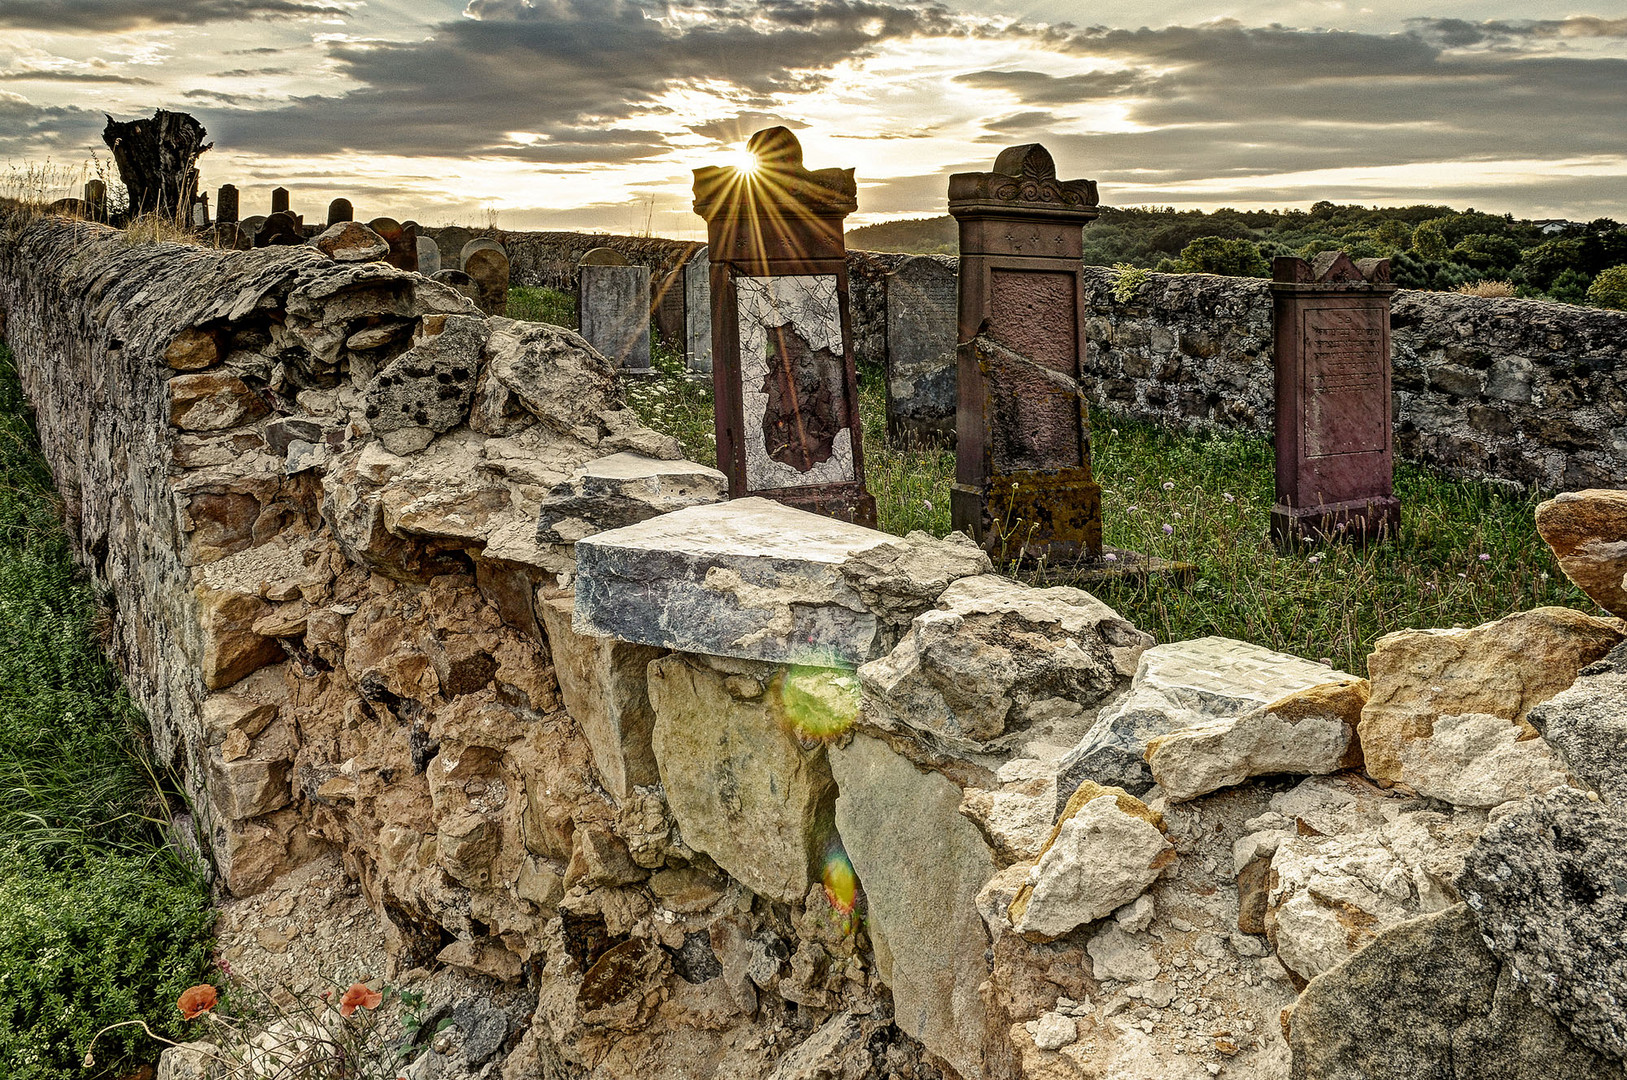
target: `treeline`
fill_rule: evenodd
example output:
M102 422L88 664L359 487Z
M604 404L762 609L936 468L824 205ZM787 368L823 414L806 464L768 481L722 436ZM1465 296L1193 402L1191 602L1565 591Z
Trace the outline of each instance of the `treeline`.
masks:
M1507 294L1627 308L1627 226L1606 217L1587 223L1530 221L1437 205L1382 208L1321 202L1307 210L1203 211L1156 208L1107 209L1083 232L1086 264L1130 266L1165 271L1269 277L1271 260L1278 255L1310 256L1336 247L1356 258L1389 258L1394 281L1402 287L1446 291L1506 282ZM860 249L952 254L957 250L954 219L946 216L866 226L848 233L849 246Z

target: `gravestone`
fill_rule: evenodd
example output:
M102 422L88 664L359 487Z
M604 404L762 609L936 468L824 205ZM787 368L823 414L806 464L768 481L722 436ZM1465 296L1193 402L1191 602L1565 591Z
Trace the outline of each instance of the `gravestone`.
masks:
M1323 252L1311 262L1291 256L1274 259L1272 288L1275 312L1276 417L1276 503L1271 513L1271 535L1280 544L1333 537L1360 540L1397 536L1400 520L1399 500L1393 495L1393 453L1391 425L1390 281L1388 260L1371 259L1353 262L1341 252Z
M86 215L89 220L103 222L107 220L106 197L106 183L96 178L87 182L84 186L84 201L86 205Z
M889 437L896 441L941 441L953 446L956 424L957 310L958 278L953 263L920 255L904 262L886 278L886 405Z
M206 228L210 222L209 216L208 197L206 193L199 193L194 198L191 205L190 221L194 228Z
M474 252L482 250L491 250L504 251L500 244L488 237L473 237L463 244L456 256L458 266L461 268L467 260Z
M711 167L694 170L694 208L708 223L717 453L719 467L729 477L731 498L760 495L812 512L871 526L876 522L875 499L865 490L856 373L853 357L843 219L858 207L852 169L806 170L799 141L787 128L775 127L754 133L746 147L757 159L757 168Z
M687 370L694 374L710 375L713 369L712 346L712 323L709 246L701 246L683 266L686 339L684 348Z
M254 247L260 247L304 244L305 237L298 221L290 212L284 211L267 216L254 237Z
M475 282L468 274L456 269L443 269L432 275L433 280L447 285L464 295L479 303L479 289Z
M684 346L684 277L683 268L679 267L664 275L657 286L654 303L656 327L663 345L675 351L681 351Z
M953 174L949 183L949 209L959 226L957 469L951 499L953 526L970 534L996 557L1020 556L1062 565L1102 555L1100 488L1092 479L1087 404L1077 386L1086 349L1082 265L1082 226L1097 217L1097 192L1093 180L1058 181L1052 156L1038 143L1003 150L992 172Z
M354 221L354 215L353 206L349 200L342 198L336 198L330 202L326 221L329 226L343 222Z
M436 243L432 238L425 236L418 236L417 241L418 260L417 271L421 274L431 277L441 269L441 260L440 251Z
M289 192L286 188L278 187L273 190L271 198L271 210L272 214L289 212L290 202Z
M216 215L218 224L224 225L238 222L239 206L239 195L235 185L225 184L218 189L216 205Z
M440 251L442 266L448 269L459 269L461 265L461 254L463 248L474 235L469 229L459 226L450 226L438 230L433 237Z
M389 264L399 269L416 271L418 262L416 238L410 235L400 222L388 217L379 217L365 224L389 244L389 253L384 260Z
M628 265L624 257L610 248L595 248L585 253L578 265L578 319L581 336L600 352L616 363L624 374L648 374L651 370L649 322L651 313L650 272L647 267Z
M463 271L475 284L477 291L475 298L478 305L486 315L500 316L506 313L510 273L509 259L503 249L495 244L489 248L483 247L469 252L463 263Z
M258 238L268 219L265 215L252 215L239 223L240 228L252 247L264 246L259 244Z

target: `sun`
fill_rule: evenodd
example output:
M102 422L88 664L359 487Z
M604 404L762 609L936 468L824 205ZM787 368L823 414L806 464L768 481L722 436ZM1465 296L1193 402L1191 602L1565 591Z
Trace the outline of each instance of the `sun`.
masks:
M743 145L731 147L727 156L728 164L744 174L752 174L758 171L760 164L758 157Z

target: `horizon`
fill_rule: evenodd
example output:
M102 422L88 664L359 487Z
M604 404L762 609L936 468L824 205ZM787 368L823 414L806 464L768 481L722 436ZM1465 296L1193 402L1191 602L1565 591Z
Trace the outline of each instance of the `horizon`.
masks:
M55 162L68 173L107 152L100 139L104 113L125 121L164 108L196 115L216 147L198 160L203 191L236 184L244 217L268 209L272 187L288 187L295 210L311 217L338 196L352 200L359 216L475 225L495 215L499 227L704 237L704 224L691 212L690 169L721 163L755 130L780 123L798 132L810 167L855 168L861 205L848 227L943 215L949 173L988 170L1002 147L1037 140L1052 150L1061 178L1095 178L1106 207L1193 210L1435 204L1530 220L1623 218L1627 204L1627 19L1581 13L1549 1L1444 0L1424 10L1390 0L1359 8L1336 2L1238 3L1197 14L1170 2L1099 4L1089 28L1067 22L1068 0L972 0L910 5L872 0L11 0L0 7L0 161Z

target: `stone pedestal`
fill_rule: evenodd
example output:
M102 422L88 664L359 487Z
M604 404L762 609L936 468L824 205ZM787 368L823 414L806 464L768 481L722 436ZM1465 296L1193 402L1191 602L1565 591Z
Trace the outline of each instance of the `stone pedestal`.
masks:
M693 374L710 376L713 370L712 349L712 325L709 247L701 246L682 267L684 280L685 337L684 350L687 370Z
M773 128L755 133L747 144L759 163L754 170L712 167L695 170L695 211L709 223L712 346L718 464L730 479L730 496L760 495L820 514L873 527L876 519L875 499L865 489L842 220L858 206L852 169L806 170L800 145L789 129Z
M951 175L948 209L959 223L960 254L958 336L957 477L952 492L952 521L998 558L1048 559L1053 565L1101 555L1100 487L1092 480L1087 403L1077 384L1086 346L1081 275L1082 226L1097 217L1096 183L1088 180L1058 181L1052 156L1037 143L1002 151L992 172Z
M1289 256L1274 261L1276 400L1276 503L1271 514L1271 535L1280 544L1319 539L1365 540L1397 534L1400 502L1393 496L1393 457L1391 424L1390 295L1388 260L1352 261L1341 252L1324 252L1312 262Z
M618 252L605 246L587 251L579 262L578 319L581 335L597 350L616 363L624 374L649 374L651 370L650 331L651 300L650 293L650 272L647 267L630 265Z
M943 258L920 256L907 260L886 278L886 375L888 435L892 440L943 440L952 444L955 437L957 406L957 277L954 265Z

